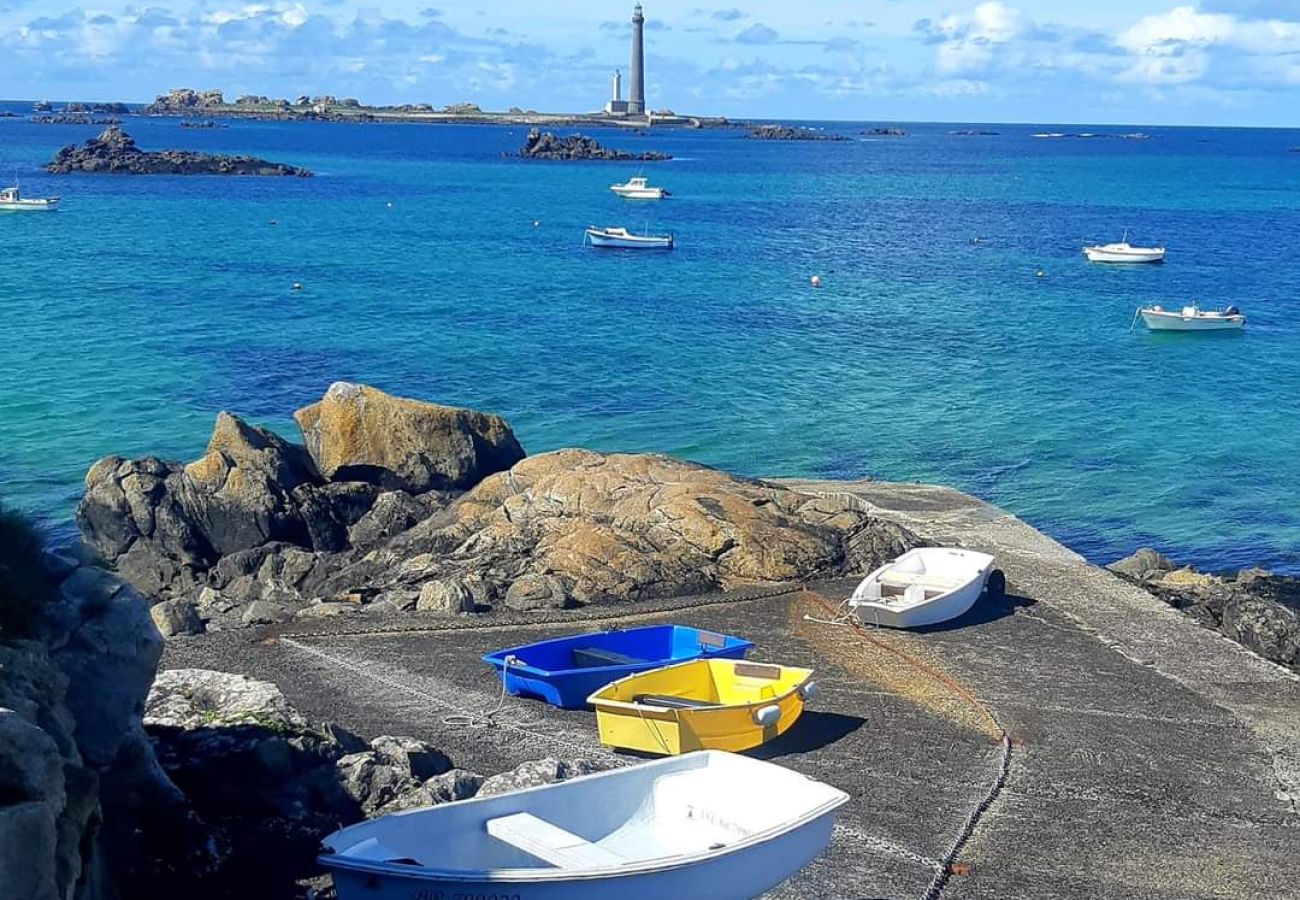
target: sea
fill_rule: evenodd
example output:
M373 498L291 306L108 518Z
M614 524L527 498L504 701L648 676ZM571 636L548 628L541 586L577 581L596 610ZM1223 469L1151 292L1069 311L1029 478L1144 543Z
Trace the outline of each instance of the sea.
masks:
M86 469L102 455L198 457L220 409L298 437L291 415L337 380L363 381L392 393L503 414L531 454L564 447L661 452L749 475L936 482L996 503L1099 564L1148 545L1209 570L1255 566L1300 573L1300 151L1300 131L1079 125L901 124L905 137L868 136L877 123L800 123L849 138L839 142L758 142L739 130L587 131L614 148L671 152L670 163L536 163L509 157L525 140L525 127L230 121L218 129L180 129L178 119L125 118L140 146L252 154L314 169L314 178L48 176L42 167L61 146L93 137L102 127L31 124L29 103L6 103L20 117L0 119L0 182L17 175L26 194L62 196L57 213L0 213L0 502L32 513L59 539L69 539ZM1244 334L1153 334L1132 323L1138 304L1181 305L1238 305L1249 319ZM673 253L604 252L582 246L586 225L619 225L677 236ZM1133 243L1164 242L1165 265L1121 267L1087 263L1083 244L1120 239L1126 229ZM641 172L673 193L660 203L623 202L607 186Z

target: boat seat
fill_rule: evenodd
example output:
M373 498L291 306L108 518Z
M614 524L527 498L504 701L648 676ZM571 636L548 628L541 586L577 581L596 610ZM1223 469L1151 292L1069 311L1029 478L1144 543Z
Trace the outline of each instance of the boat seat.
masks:
M671 709L686 709L711 708L721 705L714 702L670 695L640 694L633 697L635 703Z
M574 666L580 668L614 666L619 665L639 665L648 663L648 660L635 657L604 648L593 647L573 648L572 653Z
M895 587L908 587L916 585L937 590L946 591L956 588L965 583L964 579L934 575L926 573L921 574L891 571L887 571L879 578L880 584Z
M559 868L572 869L601 868L620 865L627 862L626 858L527 812L519 813L487 820L486 831L494 838L510 845Z

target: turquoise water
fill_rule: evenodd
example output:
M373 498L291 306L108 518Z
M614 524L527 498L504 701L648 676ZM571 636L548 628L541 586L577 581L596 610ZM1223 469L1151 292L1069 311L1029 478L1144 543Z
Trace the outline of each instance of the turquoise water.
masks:
M1033 140L1034 126L995 126L997 137L952 137L953 125L909 126L906 139L809 144L750 142L734 132L594 133L613 145L668 150L679 158L647 170L675 193L664 204L628 205L604 189L636 166L527 163L501 158L523 141L523 128L246 123L211 131L180 130L174 120L127 121L139 144L247 152L315 168L316 179L52 178L38 168L58 147L99 130L0 119L0 174L18 168L28 193L65 196L59 213L0 215L5 265L0 291L0 494L67 531L86 466L105 453L194 458L221 408L296 435L289 415L338 379L362 380L396 393L497 411L510 419L530 453L565 446L668 452L748 474L934 480L986 496L1100 562L1149 543L1210 568L1257 564L1300 572L1296 399L1300 386L1300 173L1300 132L1146 128L1152 140ZM1156 335L1128 330L1138 303L1238 303L1250 318L1246 335ZM680 248L672 254L605 254L581 247L581 229L591 223L674 230ZM1124 228L1170 246L1164 267L1090 267L1078 252L1084 240L1117 239Z

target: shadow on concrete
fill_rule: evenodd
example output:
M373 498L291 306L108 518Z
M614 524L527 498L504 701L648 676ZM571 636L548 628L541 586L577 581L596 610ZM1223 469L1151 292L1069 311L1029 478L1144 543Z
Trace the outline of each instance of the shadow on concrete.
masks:
M828 712L806 710L792 728L783 735L755 749L747 751L747 755L760 759L769 760L790 754L800 754L812 752L828 746L851 734L867 722L860 717Z
M991 597L986 593L962 616L945 622L912 630L917 633L938 633L992 622L1011 615L1019 608L1031 608L1038 602L1032 598L1011 594L1006 594L996 599Z

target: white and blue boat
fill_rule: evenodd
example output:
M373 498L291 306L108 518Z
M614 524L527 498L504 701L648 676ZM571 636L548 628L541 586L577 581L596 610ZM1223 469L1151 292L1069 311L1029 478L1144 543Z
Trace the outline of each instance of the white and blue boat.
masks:
M673 234L664 235L634 234L622 227L610 227L600 228L592 225L585 230L584 241L597 248L673 250L676 242Z
M505 794L392 814L342 829L325 840L319 862L331 872L339 900L411 900L415 898L493 898L513 900L659 900L663 898L709 898L713 900L749 900L781 884L815 859L829 843L836 810L850 798L842 791L775 764L719 751L702 751Z
M699 659L742 659L753 646L752 642L732 636L681 625L657 625L637 628L573 635L495 651L482 657L483 661L500 672L506 690L511 694L537 697L557 707L568 709L586 708L589 696L615 680L668 665Z

